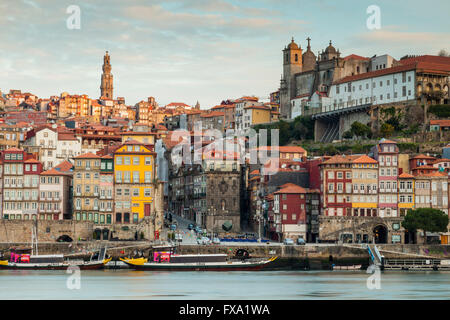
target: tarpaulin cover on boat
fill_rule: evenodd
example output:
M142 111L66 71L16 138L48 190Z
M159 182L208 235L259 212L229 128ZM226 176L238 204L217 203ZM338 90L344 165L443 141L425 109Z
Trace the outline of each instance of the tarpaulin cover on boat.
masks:
M222 228L226 231L230 231L232 228L232 222L230 221L225 221L222 226Z

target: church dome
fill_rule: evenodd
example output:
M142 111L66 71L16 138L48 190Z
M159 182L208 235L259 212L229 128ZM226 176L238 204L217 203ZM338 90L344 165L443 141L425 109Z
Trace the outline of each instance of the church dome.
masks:
M336 54L336 50L332 45L332 43L331 40L329 46L325 49L325 53L327 53Z
M289 42L288 49L299 49L298 45L295 43L293 37L290 44Z

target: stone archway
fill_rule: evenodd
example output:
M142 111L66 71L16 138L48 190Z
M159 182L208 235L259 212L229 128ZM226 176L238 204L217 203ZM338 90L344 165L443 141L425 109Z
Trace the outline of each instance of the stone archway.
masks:
M374 236L375 243L381 243L379 244L386 243L387 243L388 237L388 230L386 226L380 224L373 228L373 238Z

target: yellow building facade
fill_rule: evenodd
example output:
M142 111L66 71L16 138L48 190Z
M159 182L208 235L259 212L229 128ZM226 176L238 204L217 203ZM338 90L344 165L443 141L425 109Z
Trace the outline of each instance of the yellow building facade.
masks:
M151 147L135 140L127 140L124 144L117 149L114 154L115 208L115 223L138 223L142 218L153 215L154 209L154 204L156 168L155 165L156 153L152 151Z

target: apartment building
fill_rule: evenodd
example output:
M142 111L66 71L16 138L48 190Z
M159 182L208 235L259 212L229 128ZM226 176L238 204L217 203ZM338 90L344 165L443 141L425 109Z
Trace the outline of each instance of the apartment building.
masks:
M379 217L398 217L398 173L398 158L399 150L396 142L391 140L381 139L377 145L372 148L373 158L378 161L379 167L379 171L378 175L379 179L378 195L379 201L378 205L379 209Z
M85 153L74 158L73 192L74 214L75 221L99 221L99 215L100 175L101 164L100 157L91 153Z
M404 172L404 173L400 174L398 178L398 203L399 217L403 217L407 214L408 210L415 209L415 181L414 176L408 173Z
M72 219L72 191L71 187L72 183L72 173L70 172L58 170L57 168L52 168L49 170L40 173L39 196L39 220L55 220Z
M114 153L114 164L115 216L114 223L137 223L145 217L150 217L154 212L154 208L156 165L155 163L156 155L148 145L139 142L135 140L126 140Z
M26 159L30 156L22 150L15 148L11 148L4 151L2 155L3 167L3 218L13 220L17 219L22 220L37 219L39 196L39 175L42 171L42 166L40 162L34 159Z
M352 185L352 178L353 174L352 169L354 160L360 157L358 156L336 155L318 165L321 169L321 191L324 197L321 199L322 209L321 214L327 216L352 216L352 198L353 194Z
M374 217L378 215L378 192L377 188L378 184L378 161L371 158L366 155L363 155L352 161L352 185L353 189L352 204L352 216L372 216Z

